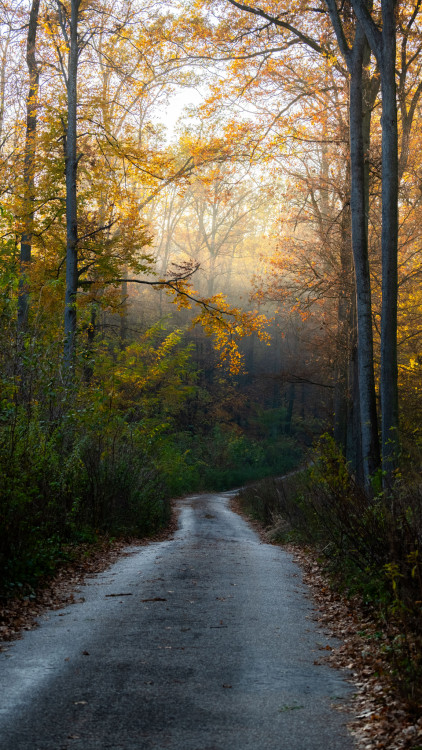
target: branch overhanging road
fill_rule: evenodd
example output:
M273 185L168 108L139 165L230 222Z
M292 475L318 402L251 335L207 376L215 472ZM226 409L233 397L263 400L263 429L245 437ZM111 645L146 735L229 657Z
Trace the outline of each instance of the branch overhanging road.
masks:
M245 521L228 509L229 493L190 497L180 502L180 524L174 539L135 549L104 572L92 578L79 590L82 601L42 617L39 628L29 632L0 656L0 746L2 750L292 750L352 750L353 743L345 727L347 715L334 707L346 701L352 689L340 672L317 662L327 639L312 620L312 607L301 580L300 570L283 549L262 543Z

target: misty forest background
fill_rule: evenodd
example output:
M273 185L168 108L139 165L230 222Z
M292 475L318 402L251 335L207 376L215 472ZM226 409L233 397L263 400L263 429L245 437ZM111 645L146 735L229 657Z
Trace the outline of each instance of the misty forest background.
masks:
M0 557L2 593L31 595L36 582L72 554L72 547L105 535L150 535L169 523L171 498L193 491L230 488L309 465L288 493L267 484L255 486L245 504L268 523L279 510L291 521L290 532L317 543L336 568L345 567L345 584L383 602L389 613L406 621L406 633L420 633L422 504L420 473L422 332L421 244L422 194L421 104L422 27L419 1L345 2L276 2L116 0L1 0L0 9Z

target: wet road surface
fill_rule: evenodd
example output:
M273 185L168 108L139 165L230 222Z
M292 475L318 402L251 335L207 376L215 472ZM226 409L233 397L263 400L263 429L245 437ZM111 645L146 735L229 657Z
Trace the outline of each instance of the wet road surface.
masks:
M85 600L42 617L39 628L29 632L0 656L0 750L324 750L352 750L353 744L344 726L348 716L334 707L348 699L351 689L340 672L315 663L328 641L312 620L312 608L298 568L284 550L263 543L245 521L228 509L229 493L195 496L181 501L180 528L173 539L137 549L102 573L88 580L77 596Z

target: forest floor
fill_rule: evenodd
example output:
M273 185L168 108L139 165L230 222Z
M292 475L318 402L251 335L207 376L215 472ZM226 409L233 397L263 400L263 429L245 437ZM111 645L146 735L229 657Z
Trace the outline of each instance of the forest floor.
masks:
M346 668L354 687L354 696L348 700L355 716L350 725L357 747L367 750L422 750L422 719L410 716L403 702L398 700L384 664L381 648L377 648L378 640L377 626L361 610L357 601L352 601L333 593L312 550L289 544L287 548L302 569L304 582L311 590L317 609L313 616L327 637L340 639L340 644L334 641L319 646L315 666L324 661L335 667ZM86 579L96 575L124 557L133 555L134 548L172 538L178 526L177 513L174 509L170 528L151 540L100 541L94 549L82 545L75 560L62 568L48 584L37 592L34 599L14 600L0 607L0 639L6 649L8 641L18 638L26 631L35 627L43 613L60 609L81 601L79 589ZM263 541L270 542L270 536L261 525L248 519ZM238 514L243 515L236 501L232 501L232 507ZM132 550L127 551L128 541Z

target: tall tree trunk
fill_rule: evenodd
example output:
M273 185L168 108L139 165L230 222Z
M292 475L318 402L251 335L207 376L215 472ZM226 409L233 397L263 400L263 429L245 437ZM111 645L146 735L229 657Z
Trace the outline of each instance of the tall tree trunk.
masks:
M36 36L37 32L40 0L32 0L27 37L27 53L26 57L29 74L29 89L26 104L27 114L24 165L24 198L23 202L24 222L24 228L21 236L19 293L18 308L18 325L21 329L26 325L28 313L29 299L26 275L31 260L32 246L32 237L34 216L35 180L35 166L39 73L36 57Z
M5 95L6 75L6 71L8 50L10 43L10 30L7 37L4 41L4 47L2 47L2 54L0 64L0 152L1 152L3 145L4 118L5 108Z
M350 213L347 202L343 207L341 223L340 258L340 273L338 294L337 313L336 370L334 388L334 439L342 449L345 456L347 453L347 423L349 411L349 402L350 398L349 385L350 339L350 314L352 287L351 281L352 269L350 226ZM349 184L350 177L347 173L345 182Z
M350 324L350 353L349 372L348 376L350 396L347 429L347 448L346 457L353 468L356 480L359 486L364 486L363 462L362 457L362 434L360 416L360 405L359 382L357 342L356 303L356 296L352 296L352 306L350 312L351 319Z
M381 337L381 395L383 472L386 486L390 488L397 463L399 447L398 422L398 374L397 351L397 312L398 278L397 258L398 252L398 137L395 70L396 50L395 21L395 4L390 0L384 0L382 4L383 26L383 50L381 72L382 110L382 294Z
M382 22L382 32L376 25L363 0L352 0L353 7L379 65L381 81L382 103L382 222L381 244L382 252L382 303L381 326L381 388L382 438L382 460L384 485L387 489L391 487L398 458L399 446L398 421L397 312L398 278L397 260L398 248L398 137L395 69L396 57L396 33L395 0L381 0Z
M358 377L364 485L367 491L371 490L371 477L380 465L380 456L377 417L373 354L372 310L367 227L368 183L365 165L365 150L369 144L364 142L364 118L368 114L364 112L363 99L363 66L368 56L366 35L360 24L356 24L355 37L352 48L349 47L335 0L325 0L341 52L346 62L350 76L349 101L350 154L351 166L351 208L352 244L355 269L357 321L358 335L357 347L358 355ZM367 14L366 0L361 0Z
M374 370L371 292L368 247L365 178L365 157L363 135L363 111L362 72L364 48L366 41L364 36L358 28L349 68L350 74L350 143L351 165L351 207L352 241L356 286L358 341L358 373L360 400L360 415L364 481L366 489L370 490L370 479L380 464L380 460Z
M66 284L64 326L65 341L64 350L64 365L67 370L72 367L75 351L77 315L76 306L76 301L78 281L78 255L77 251L78 235L77 211L77 93L78 55L78 13L80 0L71 0L71 8L67 84L67 96L68 100L67 109L66 150L66 222L67 230L66 253Z

